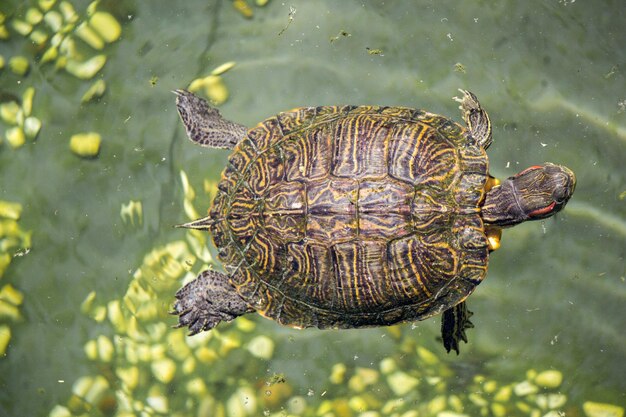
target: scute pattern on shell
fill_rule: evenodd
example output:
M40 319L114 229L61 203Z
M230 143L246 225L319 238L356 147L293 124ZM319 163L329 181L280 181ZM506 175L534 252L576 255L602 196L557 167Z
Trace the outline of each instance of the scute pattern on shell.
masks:
M326 107L299 108L268 119L249 131L247 136L236 147L223 174L210 214L215 221L211 230L220 258L239 293L262 314L285 324L297 327L356 327L392 324L401 321L422 319L438 313L465 299L485 276L488 258L488 249L478 206L483 197L488 167L485 151L469 142L465 128L444 117L411 108L358 106Z

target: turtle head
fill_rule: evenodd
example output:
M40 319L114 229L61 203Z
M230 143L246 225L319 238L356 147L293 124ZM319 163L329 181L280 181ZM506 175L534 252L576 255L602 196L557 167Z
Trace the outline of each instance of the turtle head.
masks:
M567 203L575 189L576 181L574 173L566 167L550 163L532 166L505 180L499 185L492 188L487 192L483 209L483 220L488 224L503 227L512 226L527 220L537 220L547 218L560 211Z

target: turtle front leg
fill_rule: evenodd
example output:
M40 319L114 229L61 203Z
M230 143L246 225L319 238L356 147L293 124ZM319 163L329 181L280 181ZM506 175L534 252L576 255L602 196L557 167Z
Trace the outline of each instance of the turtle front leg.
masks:
M232 149L242 139L246 136L248 129L244 126L238 124L227 120L223 118L218 110L210 106L207 101L185 90L175 90L177 110L185 127L188 136L193 142L206 147Z
M175 295L177 299L172 314L179 315L179 322L176 327L188 326L191 335L213 328L222 321L230 321L241 315L254 311L239 295L234 286L230 283L227 275L214 271L208 270L203 272L195 279L179 290Z
M463 96L462 98L456 97L452 98L456 101L460 103L459 107L462 112L462 116L472 137L477 143L480 146L486 149L492 144L492 127L487 112L483 110L476 96L467 90L459 89Z
M474 326L469 319L473 314L472 312L468 310L465 302L462 302L447 310L443 313L441 331L442 332L443 344L448 353L452 350L456 350L457 356L459 353L459 345L461 340L467 343L468 340L464 330L475 327Z

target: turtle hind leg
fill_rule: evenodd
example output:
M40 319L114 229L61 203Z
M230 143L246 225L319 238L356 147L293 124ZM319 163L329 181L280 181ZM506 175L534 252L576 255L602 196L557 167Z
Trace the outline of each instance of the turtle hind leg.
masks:
M176 327L188 327L191 335L211 329L223 321L230 321L241 315L254 311L239 295L230 283L227 275L214 271L208 270L203 272L194 280L188 283L176 293L176 301L172 313L179 316L179 322Z
M456 97L452 98L459 103L463 118L472 137L478 145L486 149L492 144L492 127L487 113L481 106L476 96L472 93L466 90L458 89L463 94L463 98Z
M459 354L459 345L461 340L467 343L467 337L464 330L475 327L474 326L469 319L473 314L467 307L464 301L451 308L443 312L441 331L442 332L443 344L448 353L452 350L456 351L457 355Z
M246 127L227 120L223 118L218 110L210 106L207 101L185 90L175 90L177 110L185 127L188 136L193 142L206 147L232 149L242 139L246 136L247 132Z

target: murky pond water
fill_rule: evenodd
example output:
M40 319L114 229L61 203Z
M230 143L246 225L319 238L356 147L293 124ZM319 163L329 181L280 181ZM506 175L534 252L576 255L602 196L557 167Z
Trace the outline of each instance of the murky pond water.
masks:
M623 416L626 399L624 318L626 311L626 66L626 8L618 1L441 2L358 1L213 1L9 1L0 4L0 353L0 416L68 416L73 415L286 416ZM278 112L300 106L336 104L400 105L425 109L460 120L458 104L451 99L460 87L474 91L490 114L495 140L489 151L492 175L507 177L528 166L549 161L569 166L577 175L577 189L566 209L554 218L505 230L501 249L492 255L488 276L469 300L475 326L459 356L446 354L438 340L440 318L370 330L294 330L251 314L190 339L169 314L175 290L210 264L220 267L208 235L172 228L207 210L229 151L198 148L187 140L170 91L194 83L200 94L215 100L225 117L250 126Z

